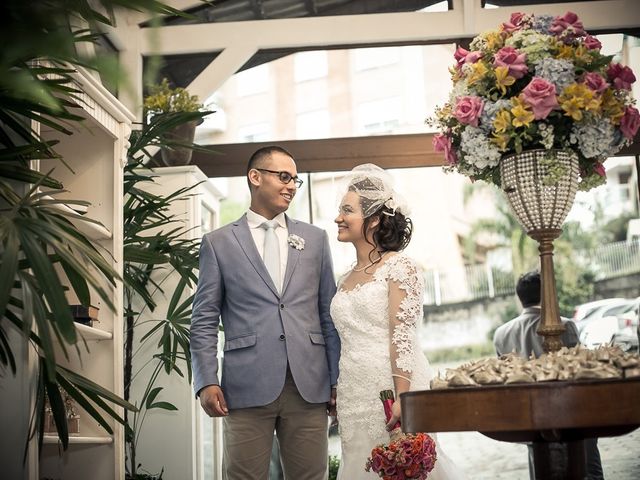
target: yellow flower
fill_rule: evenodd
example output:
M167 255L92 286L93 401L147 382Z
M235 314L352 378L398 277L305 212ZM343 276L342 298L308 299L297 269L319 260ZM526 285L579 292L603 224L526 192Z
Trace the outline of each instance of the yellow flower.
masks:
M578 121L582 120L583 116L583 112L584 102L579 98L575 97L571 97L561 102L560 103L562 108L565 112L565 116L570 116L573 120Z
M583 84L573 83L564 89L559 98L559 102L566 115L577 121L581 120L583 116L583 111L590 111L597 113L601 105L601 100L595 96L593 91Z
M535 117L532 111L528 109L526 105L522 101L515 96L512 100L513 108L511 109L511 113L514 117L512 122L514 127L528 126L535 118Z
M486 34L485 38L487 43L488 50L492 51L496 51L501 48L504 44L504 39L502 35L499 31L491 31Z
M493 124L494 128L497 133L504 133L511 125L511 114L506 110L500 110L497 114L494 120Z
M561 44L558 49L557 58L562 59L566 59L571 60L575 57L575 53L574 49L571 45Z
M468 85L471 85L482 80L488 72L488 68L483 61L479 61L471 65L471 72L467 78Z
M603 92L601 99L601 106L602 114L607 117L611 120L613 124L618 125L620 121L624 114L624 105L616 98L611 89L608 89Z
M506 151L507 149L507 145L510 139L510 135L505 133L496 133L492 134L491 142L497 145L499 150L502 151Z
M496 82L496 86L504 96L506 93L506 87L513 85L515 82L515 78L508 75L508 67L500 66L495 68Z

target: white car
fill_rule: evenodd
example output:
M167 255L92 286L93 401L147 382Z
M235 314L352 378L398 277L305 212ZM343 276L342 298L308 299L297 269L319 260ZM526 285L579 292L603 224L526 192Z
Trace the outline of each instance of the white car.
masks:
M624 298L608 298L594 301L582 304L575 307L573 316L572 320L576 323L581 321L588 314L598 308L625 300Z
M628 309L633 302L633 300L622 298L609 299L601 300L582 305L576 308L577 316L574 312L574 318L573 320L579 332L581 332L588 324L605 316L616 316Z

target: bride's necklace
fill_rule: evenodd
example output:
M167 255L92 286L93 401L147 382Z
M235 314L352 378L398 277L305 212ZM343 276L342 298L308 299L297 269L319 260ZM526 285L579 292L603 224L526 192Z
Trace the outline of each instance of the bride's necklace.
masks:
M372 262L371 262L365 266L360 268L356 268L354 263L354 265L351 270L354 272L361 272L374 265L380 261L388 252L386 250L384 253L380 254L378 259Z

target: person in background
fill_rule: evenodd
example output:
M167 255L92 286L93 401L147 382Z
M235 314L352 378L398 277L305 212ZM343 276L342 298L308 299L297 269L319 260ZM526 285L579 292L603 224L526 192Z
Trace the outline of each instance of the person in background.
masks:
M519 316L502 325L495 331L493 341L494 347L498 356L513 352L524 358L528 358L533 354L536 358L544 353L543 344L543 337L536 333L541 319L541 280L539 271L531 271L522 275L519 279L516 286L516 293L524 309ZM585 439L585 453L587 465L587 480L599 480L604 479L600 456L597 444L597 439ZM575 323L568 319L560 317L566 331L561 336L564 346L573 347L579 344L578 332ZM536 479L533 464L533 448L529 443L529 470L531 480Z

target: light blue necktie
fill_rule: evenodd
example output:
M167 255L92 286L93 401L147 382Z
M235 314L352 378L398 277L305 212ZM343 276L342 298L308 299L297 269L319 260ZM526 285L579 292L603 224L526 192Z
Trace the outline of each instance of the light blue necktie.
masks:
M279 244L275 229L278 225L277 221L274 219L263 223L260 225L265 231L263 254L263 259L266 267L278 291L280 291L280 259Z

